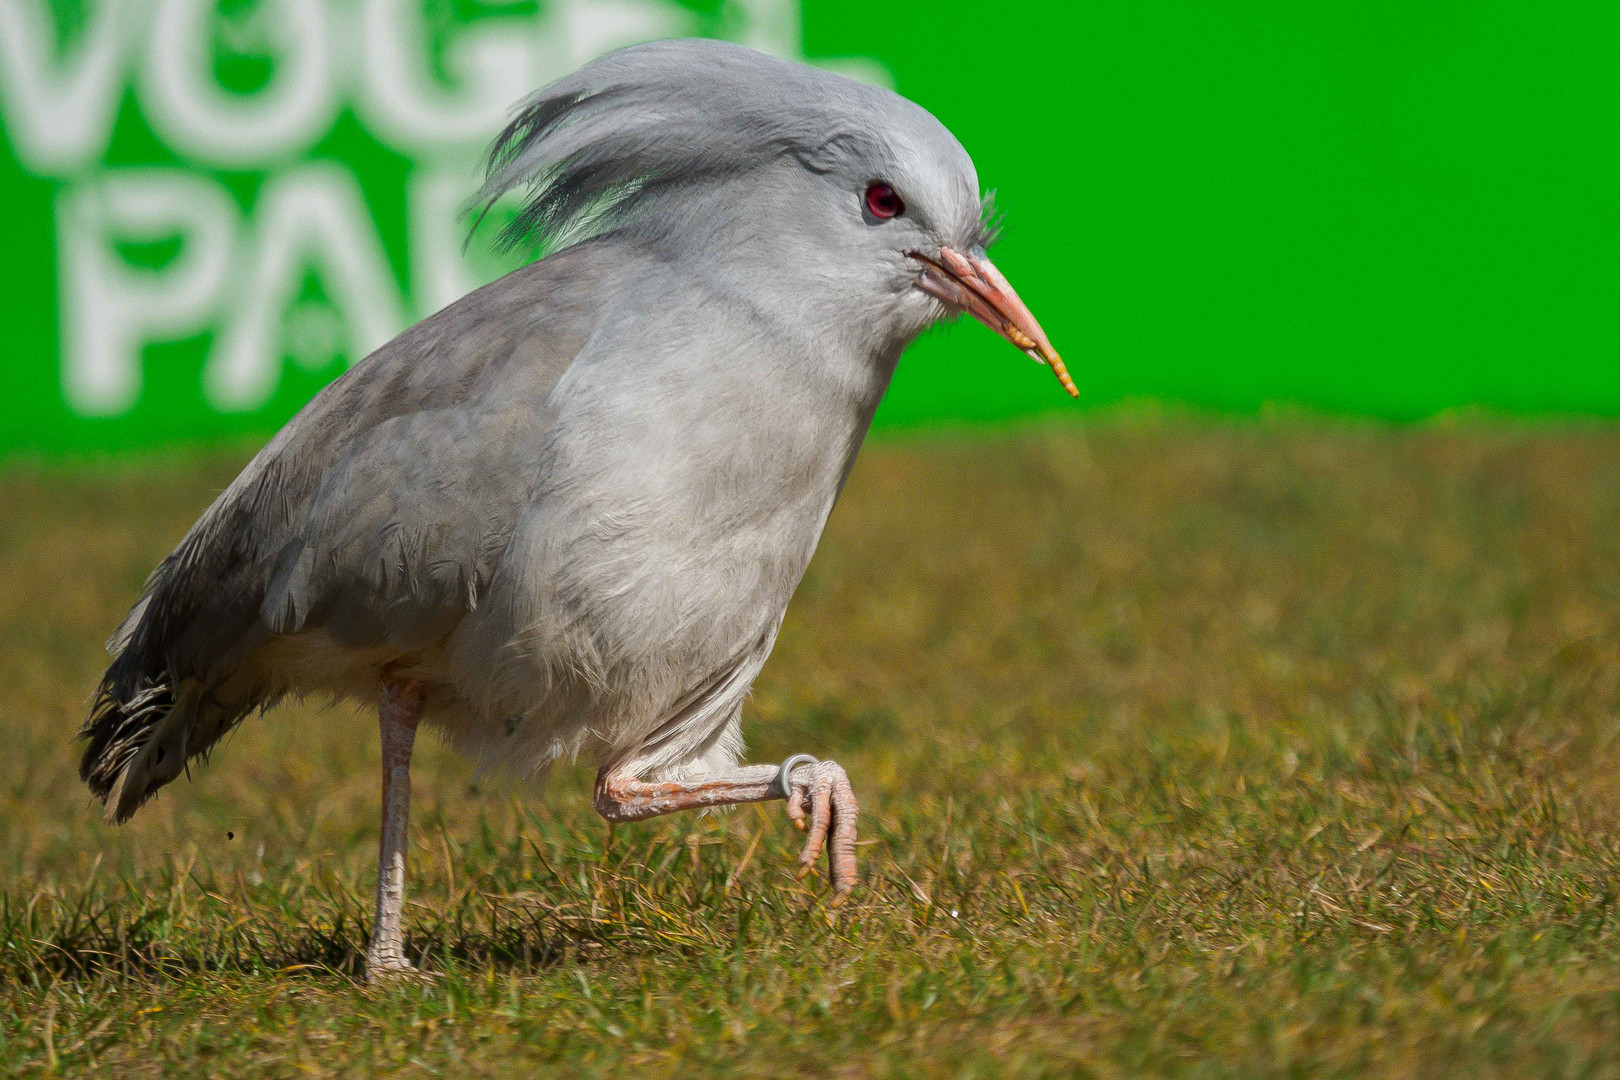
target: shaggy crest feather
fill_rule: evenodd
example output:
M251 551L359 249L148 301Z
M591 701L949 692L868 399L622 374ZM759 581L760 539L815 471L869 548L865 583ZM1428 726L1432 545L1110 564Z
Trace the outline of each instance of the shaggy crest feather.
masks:
M522 105L488 153L485 182L469 206L474 231L501 197L521 190L526 204L496 238L504 251L530 245L554 252L618 227L657 223L664 194L746 173L790 153L814 171L825 171L832 159L882 155L885 116L895 108L895 95L802 65L788 63L742 48L713 41L670 41L631 47L610 55L546 88ZM981 248L995 238L987 198Z

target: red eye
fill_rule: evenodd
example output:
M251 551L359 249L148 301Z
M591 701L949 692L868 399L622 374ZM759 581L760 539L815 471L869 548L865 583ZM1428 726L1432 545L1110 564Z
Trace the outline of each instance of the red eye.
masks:
M889 184L882 182L872 182L867 188L865 194L866 207L873 216L880 219L889 219L898 216L904 212L905 208L904 202Z

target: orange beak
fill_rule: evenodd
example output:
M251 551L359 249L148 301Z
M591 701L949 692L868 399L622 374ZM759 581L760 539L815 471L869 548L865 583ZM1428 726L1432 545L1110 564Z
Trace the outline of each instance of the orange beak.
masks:
M957 309L966 311L1039 363L1048 364L1066 391L1074 398L1079 398L1077 387L1033 315L998 269L983 255L964 255L948 247L941 247L936 258L913 250L907 254L924 265L916 287Z

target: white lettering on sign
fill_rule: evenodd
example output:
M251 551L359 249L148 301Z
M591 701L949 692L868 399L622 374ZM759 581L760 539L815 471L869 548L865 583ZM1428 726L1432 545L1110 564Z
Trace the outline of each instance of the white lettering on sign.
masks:
M239 215L236 204L222 186L203 176L171 168L113 171L93 181L65 189L57 198L59 276L63 321L63 389L69 405L86 416L117 415L132 407L140 391L140 350L145 342L185 337L205 330L216 314L229 274ZM117 253L116 243L155 243L179 238L179 252L162 268L136 267Z
M49 175L73 172L101 158L106 151L122 86L124 51L135 32L132 0L103 0L93 8L79 41L62 56L57 56L55 23L49 5L42 0L0 0L0 95L12 147L25 169Z
M549 10L556 24L554 31L564 50L564 65L553 77L560 76L607 52L630 43L680 36L691 32L691 17L677 5L660 0L552 0ZM799 0L788 0L796 7Z
M333 84L333 49L324 0L281 0L262 9L272 25L269 40L277 44L272 80L265 88L249 96L230 93L220 87L213 73L213 25L218 0L155 0L140 88L143 113L155 132L183 156L202 163L227 167L244 167L286 158L305 150L331 126L338 104Z
M469 168L446 166L420 170L410 177L407 190L409 253L411 272L411 291L419 311L423 316L439 311L482 284L463 253L464 232L460 225L460 213L467 200Z
M461 29L444 49L442 64L454 79L454 88L442 86L429 69L429 53L420 0L360 0L359 29L361 74L357 107L369 130L387 144L403 151L430 151L443 147L476 149L498 129L513 103L562 71L530 19L510 18L486 19Z
M65 400L81 416L127 413L141 397L141 353L149 345L215 331L202 382L203 397L215 408L232 412L260 408L275 392L286 360L322 367L337 356L352 364L417 318L444 307L489 278L463 252L460 210L473 190L477 156L522 96L603 53L639 41L694 33L696 16L671 0L543 0L538 11L495 12L455 28L435 47L421 0L267 0L225 19L218 0L94 0L64 46L48 0L0 0L0 110L11 149L26 171L64 180L56 199L62 383ZM301 161L347 106L377 140L413 161L406 189L407 304L356 176L340 163ZM735 40L779 56L802 60L800 0L731 0L728 28ZM158 138L192 168L108 168L104 163L121 100L132 84L141 117ZM222 87L214 65L227 38L233 51L268 56L269 78L251 93ZM207 168L265 174L255 205L247 216ZM178 253L158 267L124 258L121 244L178 243ZM888 82L887 72L869 60L819 61L868 82ZM319 281L324 302L299 297L310 277Z
M248 257L231 316L210 357L203 382L208 399L218 408L230 412L260 407L277 388L282 356L282 321L307 273L315 272L334 307L342 314L348 337L346 355L357 361L405 328L404 307L374 225L352 173L337 166L322 164L303 167L272 178L262 190L252 222Z

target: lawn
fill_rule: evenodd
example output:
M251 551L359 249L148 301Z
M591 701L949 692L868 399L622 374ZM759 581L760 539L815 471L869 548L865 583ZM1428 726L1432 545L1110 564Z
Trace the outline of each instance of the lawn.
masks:
M1468 419L1405 429L1285 415L1233 422L1132 410L992 435L890 435L862 455L744 722L755 761L805 750L845 764L863 804L862 884L844 908L828 909L824 877L792 878L798 841L779 804L610 829L588 809L588 771L561 767L547 785L480 775L430 741L418 754L407 938L432 978L370 989L357 977L371 906L379 785L374 717L310 702L248 721L214 757L119 830L105 826L75 775L73 736L104 658L99 648L153 565L241 464L242 454L75 466L11 463L0 481L0 1074L128 1076L1011 1077L1620 1077L1620 428Z

